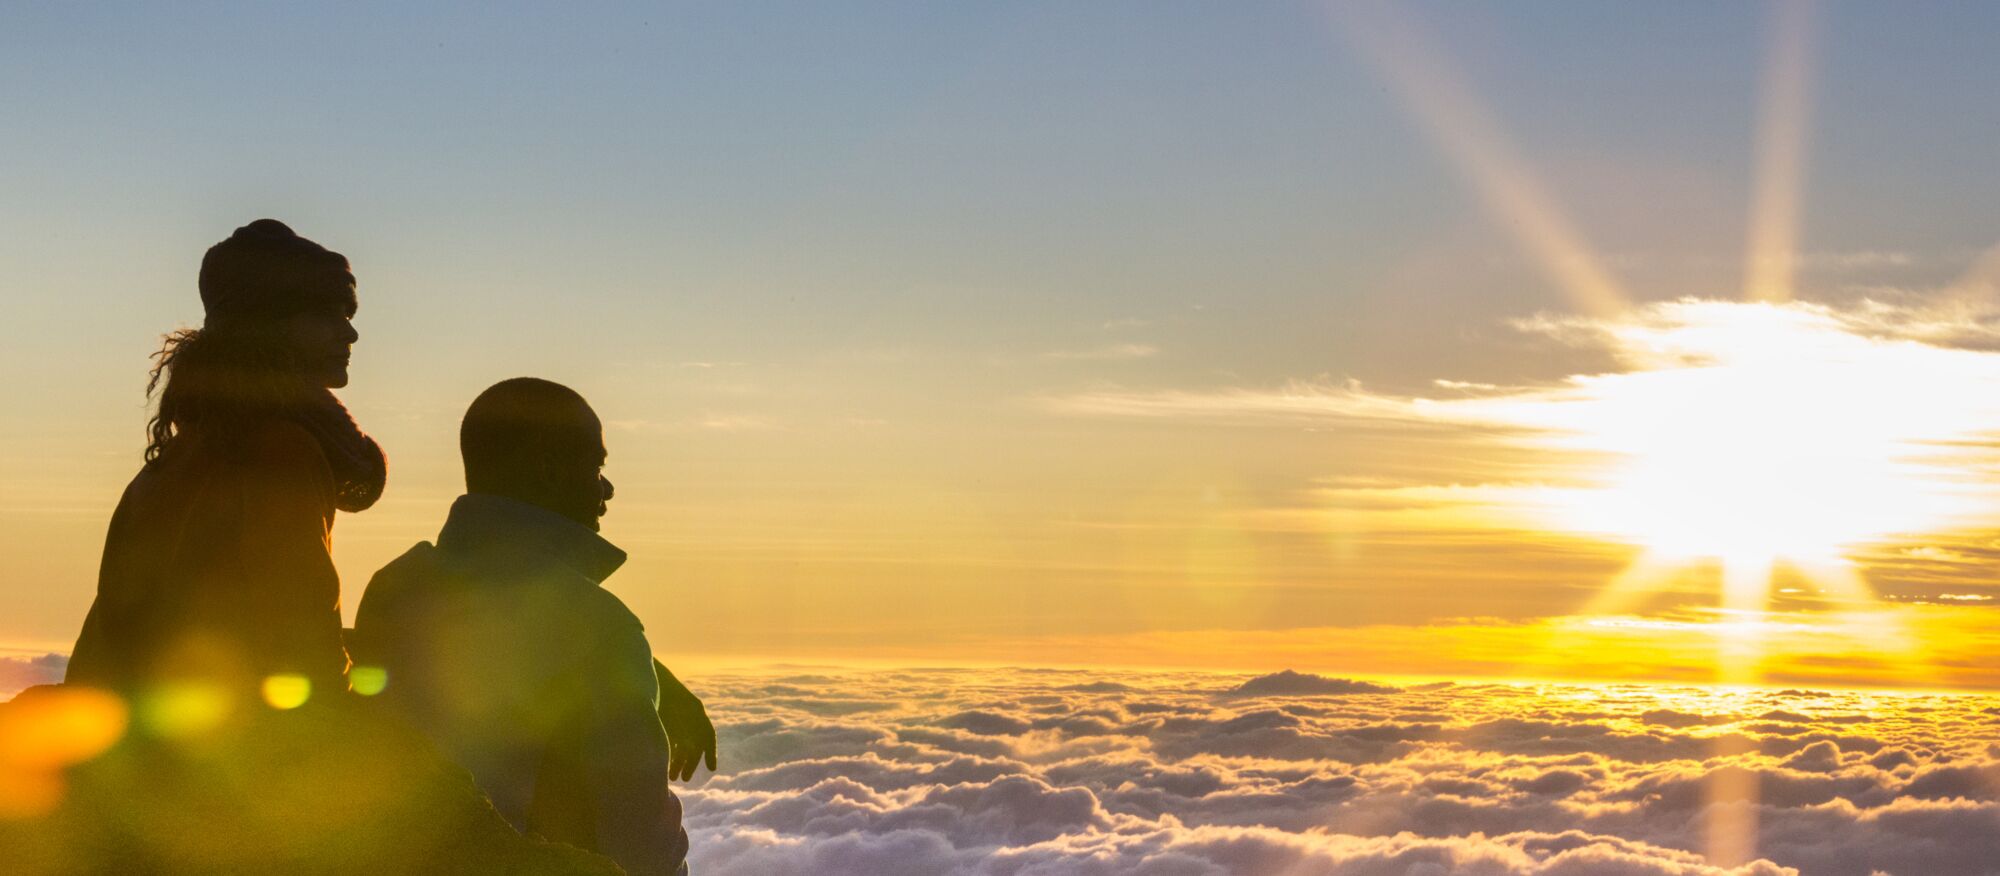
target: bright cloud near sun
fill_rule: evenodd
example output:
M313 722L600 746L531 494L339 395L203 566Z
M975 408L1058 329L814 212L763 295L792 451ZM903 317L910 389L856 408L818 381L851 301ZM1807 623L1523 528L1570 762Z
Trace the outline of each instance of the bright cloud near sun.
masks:
M1604 533L1671 557L1828 560L1843 549L1896 534L1919 533L1965 522L1988 506L1977 471L1989 454L1981 442L2000 427L2000 354L1941 346L1877 331L1890 325L1858 323L1829 307L1684 300L1652 306L1620 320L1541 321L1530 326L1594 337L1632 370L1577 377L1554 389L1507 392L1451 405L1485 421L1541 429L1531 441L1604 455L1604 462L1582 473L1591 486L1564 491L1555 503L1558 525L1575 531Z
M1546 386L1498 386L1442 376L1436 385L1452 396L1396 396L1370 392L1357 383L1296 385L1277 391L1095 393L1055 401L1071 412L1133 416L1332 419L1465 428L1466 440L1545 453L1529 479L1514 475L1471 484L1361 485L1352 489L1386 500L1401 492L1425 505L1499 516L1499 522L1599 536L1673 558L1826 561L1855 546L1889 537L1970 525L1991 509L1991 436L2000 432L2000 354L1940 341L1988 334L1976 320L1943 324L1935 313L1868 303L1848 309L1801 302L1777 304L1684 299L1640 307L1618 317L1537 317L1515 325L1559 345L1605 352L1619 369L1574 376Z

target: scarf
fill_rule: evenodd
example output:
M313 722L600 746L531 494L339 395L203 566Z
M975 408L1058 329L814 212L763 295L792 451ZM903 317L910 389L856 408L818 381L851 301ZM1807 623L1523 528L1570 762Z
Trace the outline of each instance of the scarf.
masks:
M340 511L359 512L372 506L380 496L386 480L386 458L378 444L361 430L338 398L325 388L315 388L316 392L296 411L296 421L316 438L329 463L335 483L336 506Z

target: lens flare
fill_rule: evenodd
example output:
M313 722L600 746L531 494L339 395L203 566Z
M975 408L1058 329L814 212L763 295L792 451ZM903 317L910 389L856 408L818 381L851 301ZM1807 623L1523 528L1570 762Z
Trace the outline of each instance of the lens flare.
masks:
M1756 169L1750 219L1744 295L1751 300L1785 301L1794 294L1801 187L1804 171L1805 140L1810 109L1807 86L1810 76L1809 40L1814 8L1803 0L1786 0L1776 5L1756 142Z
M67 686L30 692L0 706L0 819L38 817L60 804L65 788L63 769L94 758L119 741L126 732L128 715L125 703L114 694L89 688Z
M353 692L362 696L374 696L379 694L386 688L388 681L388 673L384 667L364 665L357 665L350 670L349 677L350 687Z
M280 674L266 677L261 686L262 696L267 705L280 710L287 710L300 707L310 698L312 691L311 680L305 676L293 674Z
M1335 8L1347 26L1343 29L1384 80L1400 96L1411 114L1433 143L1471 185L1491 211L1568 294L1574 304L1586 312L1601 315L1614 314L1625 306L1626 294L1508 139L1499 121L1479 102L1467 81L1419 27L1394 4L1373 2L1342 3Z
M192 680L164 682L141 694L135 704L138 724L153 735L169 738L185 738L199 735L219 727L235 709L235 702L229 691L219 684Z

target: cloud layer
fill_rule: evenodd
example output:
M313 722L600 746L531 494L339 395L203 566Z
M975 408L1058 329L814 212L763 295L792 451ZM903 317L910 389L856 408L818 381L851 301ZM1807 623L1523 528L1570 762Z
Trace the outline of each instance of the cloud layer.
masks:
M1402 690L1295 674L1254 679L1208 674L926 669L921 671L711 677L700 684L721 727L726 772L684 789L696 871L708 874L969 874L1015 876L1069 874L1580 874L1967 874L1988 872L2000 855L2000 700L1982 697L1797 691L1733 693L1635 686L1430 685ZM1707 857L1713 831L1755 825L1756 855L1724 867Z
M31 686L61 682L65 674L68 658L64 654L48 653L36 657L16 656L0 656L0 700L8 699L21 690Z

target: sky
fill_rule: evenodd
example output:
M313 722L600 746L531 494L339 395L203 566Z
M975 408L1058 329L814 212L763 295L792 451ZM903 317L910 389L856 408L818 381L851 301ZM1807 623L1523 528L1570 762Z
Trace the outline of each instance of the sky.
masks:
M670 664L793 659L1325 670L1382 677L1464 676L1958 688L2000 687L1992 654L2000 364L2000 191L1994 9L1978 5L1338 4L593 4L583 8L17 3L0 13L0 283L15 329L0 362L0 643L22 658L67 649L90 602L105 523L143 448L144 375L161 333L201 320L193 282L201 251L253 217L272 216L351 258L361 300L351 385L340 395L390 455L390 486L377 508L338 520L333 541L349 617L371 571L435 531L460 488L455 424L480 388L524 373L570 383L601 413L617 492L603 532L632 558L607 585L633 608Z

